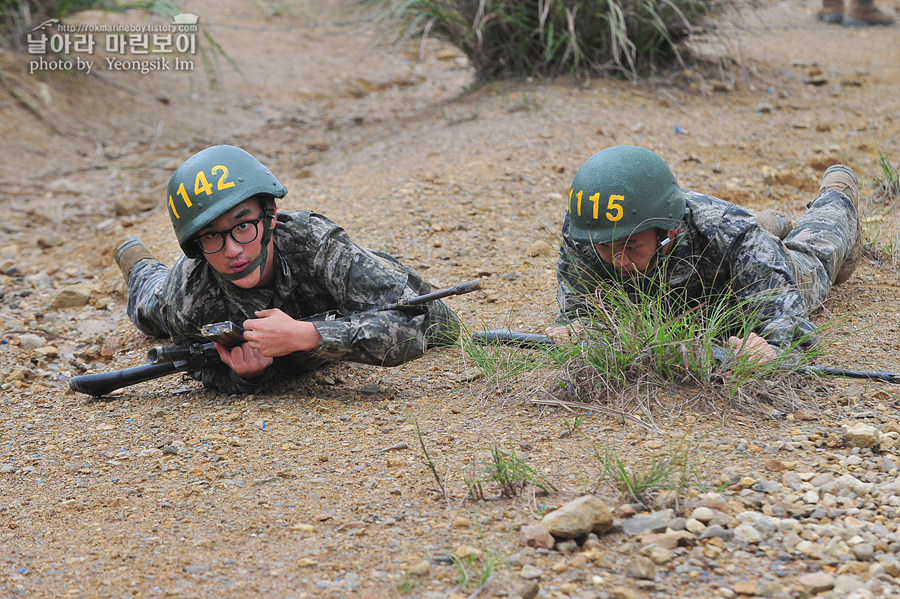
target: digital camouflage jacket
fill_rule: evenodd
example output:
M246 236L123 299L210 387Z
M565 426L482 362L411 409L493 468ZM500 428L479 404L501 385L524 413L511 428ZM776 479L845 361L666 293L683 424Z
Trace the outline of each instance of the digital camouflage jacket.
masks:
M368 250L352 242L343 229L325 217L309 211L278 212L275 232L275 283L273 287L245 290L223 280L205 260L183 257L170 269L155 261L143 261L133 270L129 284L129 317L146 334L171 337L175 344L203 341L199 330L206 324L227 320L239 323L254 316L256 310L278 308L297 320L329 313L334 320L314 319L322 340L317 349L276 358L272 367L258 379L244 380L221 362L190 374L207 385L225 393L251 392L265 383L311 370L333 359L385 366L395 366L421 356L428 347L452 341L459 323L451 310L441 301L430 302L419 308L385 311L364 315L351 314L431 292L431 287L412 271L387 254Z
M814 341L815 326L809 319L810 312L820 306L830 289L834 274L841 265L856 237L857 214L851 202L836 191L826 191L813 202L792 231L783 241L761 228L752 214L737 205L700 193L685 191L687 211L678 229L672 249L645 278L659 280L668 292L678 292L680 296L698 303L728 294L742 305L752 323L752 329L775 347L787 348L799 341L808 344ZM555 324L563 324L588 313L592 295L601 281L621 279L608 263L602 260L591 245L573 242L568 236L568 214L563 226L557 272L560 315Z

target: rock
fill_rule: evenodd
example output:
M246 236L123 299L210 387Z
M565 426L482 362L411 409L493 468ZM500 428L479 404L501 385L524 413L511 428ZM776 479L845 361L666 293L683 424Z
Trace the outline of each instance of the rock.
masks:
M876 446L880 440L880 432L873 426L859 422L846 430L844 437L846 443L852 447L869 448Z
M734 584L733 590L737 595L753 596L757 595L758 587L758 583L755 581L740 581Z
M638 595L636 591L632 589L625 587L619 586L613 588L610 592L609 599L638 599Z
M802 575L797 581L811 594L817 594L834 588L835 584L834 576L828 573L822 572L815 572Z
M628 519L623 522L623 529L627 534L634 535L640 534L647 531L664 531L670 519L650 514L648 515L639 515Z
M639 556L630 561L626 567L626 576L637 579L644 580L654 580L656 576L656 569L654 563L648 558Z
M847 490L851 491L857 495L868 495L874 487L874 483L865 483L849 474L845 474L835 480L820 487L820 492L839 495L842 490Z
M547 256L554 254L555 251L552 245L542 240L538 240L531 245L527 251L527 255L530 257Z
M30 351L42 347L46 344L45 340L41 337L37 335L29 333L21 335L17 338L19 345L23 350Z
M83 286L69 286L60 290L51 302L51 307L59 309L64 309L81 307L87 305L91 296L91 288Z
M693 547L696 543L696 537L688 531L673 531L659 534L650 533L646 534L641 537L641 543L646 546L655 545L669 549L673 549L677 547Z
M539 583L535 580L529 580L520 587L518 591L520 596L524 599L534 599L537 595L540 589Z
M699 536L700 539L715 538L719 538L727 540L733 536L733 532L724 528L719 525L710 525Z
M549 531L540 523L523 526L520 530L520 534L526 546L538 548L553 549L555 541L553 537Z
M569 502L558 509L545 515L540 522L553 537L564 538L576 538L584 536L591 532L599 534L606 532L612 527L613 519L609 508L604 501L594 495L586 495Z
M696 508L692 511L690 518L698 521L704 524L708 523L712 519L714 515L713 510L704 506Z
M661 565L670 562L673 558L672 552L667 548L656 545L651 545L645 549L645 554L655 565Z
M869 561L874 557L875 549L874 545L871 543L862 542L852 546L850 549L851 553L860 561Z
M460 560L473 559L479 559L483 556L483 552L479 549L466 545L458 547L454 553L455 557Z
M538 579L542 576L543 572L538 568L534 566L530 565L526 565L522 567L519 573L520 577L526 580L534 580Z
M409 569L407 573L411 576L418 577L422 577L426 576L430 573L431 569L431 565L429 560L422 560L412 565Z
M742 524L733 529L734 540L741 543L748 544L758 544L762 539L762 534L757 529L750 525L746 524Z

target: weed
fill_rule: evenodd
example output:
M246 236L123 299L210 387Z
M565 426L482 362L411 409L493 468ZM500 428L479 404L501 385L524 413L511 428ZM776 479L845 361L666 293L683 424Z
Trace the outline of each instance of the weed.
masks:
M870 214L863 219L863 254L877 263L886 263L895 268L900 264L900 235L894 215L895 207L900 196L900 172L892 165L889 155L886 151L879 149L880 176L873 178L871 183L874 190L867 207Z
M485 500L484 484L491 483L497 485L501 498L513 498L519 496L528 486L532 486L546 493L556 490L548 478L546 474L529 466L522 457L518 456L512 448L509 452L505 452L495 446L490 449L490 461L481 462L481 471L477 471L476 464L471 464L471 472L465 479L470 497L474 500Z
M608 476L614 481L617 489L633 501L644 503L652 493L664 490L671 490L679 494L687 487L696 483L698 478L690 461L691 449L685 442L681 442L661 456L653 458L648 466L638 469L629 467L611 447L607 446L601 454L595 450L595 455L602 463L601 480Z
M481 558L481 567L477 568L476 557L470 556L463 558L452 557L452 562L456 572L455 582L460 586L467 589L481 588L485 586L493 576L503 566L503 560L496 554L489 552L485 552Z
M411 419L415 427L417 437L429 470L431 471L434 477L443 498L448 499L444 483L437 471L434 463L427 451L421 431L417 419Z
M431 36L454 44L467 55L480 81L488 81L497 77L538 75L551 76L562 74L617 73L634 78L659 66L682 60L680 45L706 18L723 10L726 0L485 0L370 0L368 4L380 8L384 22L398 30L400 39L425 39Z
M892 166L889 154L885 151L879 148L879 165L881 169L881 176L874 179L873 184L874 189L873 200L880 203L893 205L900 197L900 176L897 169Z

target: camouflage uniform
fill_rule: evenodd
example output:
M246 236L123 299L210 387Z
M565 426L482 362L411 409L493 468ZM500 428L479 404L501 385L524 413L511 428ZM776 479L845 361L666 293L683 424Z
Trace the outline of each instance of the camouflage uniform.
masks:
M456 335L459 320L442 301L433 301L417 309L382 311L366 315L343 316L428 293L432 290L419 276L387 254L367 250L353 243L343 229L323 216L309 211L278 212L275 231L275 284L268 288L242 289L223 280L205 260L183 257L170 269L158 261L146 260L135 265L129 280L128 315L138 328L151 336L170 337L176 345L203 341L199 331L204 324L228 320L240 323L255 316L255 311L276 307L297 320L329 312L336 313L338 319L314 321L322 339L317 349L275 358L273 366L255 380L244 379L220 362L190 374L207 385L225 393L250 392L273 380L308 372L334 359L392 367L421 356L429 346L451 343Z
M677 290L687 299L702 300L727 291L745 301L755 320L753 330L775 347L788 348L797 341L813 343L815 327L808 315L823 303L838 272L856 242L858 214L850 198L834 190L825 190L816 198L783 241L761 228L752 214L738 206L714 197L684 190L687 210L677 230L674 246L669 254L661 258L662 281L669 290ZM587 312L587 297L601 280L613 280L620 277L611 266L598 256L592 245L574 242L568 234L569 218L567 214L563 227L557 274L560 315L555 324L565 324Z

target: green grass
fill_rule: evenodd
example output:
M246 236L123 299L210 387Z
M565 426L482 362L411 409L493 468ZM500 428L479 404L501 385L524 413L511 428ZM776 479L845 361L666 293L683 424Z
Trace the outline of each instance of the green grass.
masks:
M529 466L521 456L517 455L512 448L509 452L505 452L495 446L490 449L490 459L481 461L477 464L473 463L465 480L470 497L474 500L484 500L489 498L485 492L485 485L494 485L502 498L516 498L528 487L533 487L547 493L556 490L544 472Z
M900 172L893 165L887 151L879 149L879 160L880 174L871 180L873 192L868 199L863 220L863 254L874 262L888 264L894 268L900 267L900 230L895 213L898 200L900 196Z
M648 464L642 464L638 466L629 466L612 447L607 446L602 453L595 451L595 456L602 464L601 480L606 479L612 481L616 489L632 501L647 504L655 493L667 490L674 491L678 497L688 488L692 486L704 488L692 463L692 446L683 440L663 452L660 456L653 457Z
M746 338L752 330L760 300L740 299L728 291L695 299L666 288L649 276L641 276L627 284L604 281L596 281L596 291L587 299L589 316L584 321L585 329L576 342L564 346L569 380L596 398L617 396L627 389L648 388L648 395L657 395L654 391L676 388L702 390L706 396L729 401L772 388L771 384L785 379L792 369L788 362L805 361L810 357L801 352L786 352L769 363L761 364L744 355L732 356L722 351L725 340L731 336Z
M453 565L456 572L455 581L459 586L465 589L479 589L486 585L496 572L502 568L503 564L503 559L498 555L489 552L485 552L480 559L481 563L477 564L478 560L471 556L462 559L454 556L452 558Z
M504 77L555 76L562 74L588 75L592 73L617 74L634 79L676 62L683 62L682 44L693 30L726 7L729 0L370 0L367 4L381 9L382 20L398 31L401 39L426 39L430 37L445 41L459 48L467 55L480 82Z
M558 402L569 407L592 406L617 412L628 418L637 410L651 417L654 405L669 411L689 403L715 407L732 404L749 408L766 402L782 411L793 411L798 404L796 371L819 353L801 346L805 339L797 339L790 350L778 354L774 360L760 364L750 357L722 351L730 335L745 339L753 329L757 313L766 298L740 299L727 289L692 299L664 286L648 274L626 282L597 280L584 282L584 287L595 291L584 296L583 330L566 342L542 350L462 343L466 358L497 386L497 394L523 396L543 404ZM781 291L771 290L773 297Z

